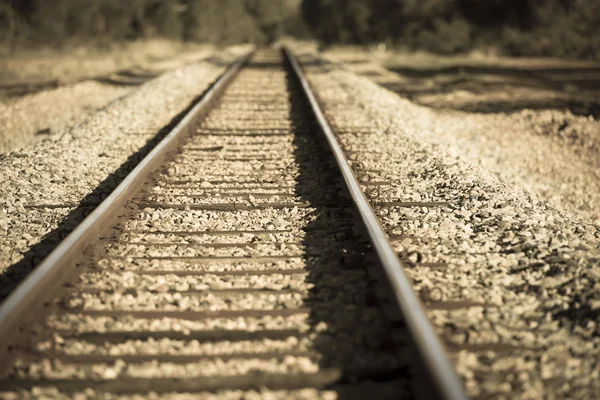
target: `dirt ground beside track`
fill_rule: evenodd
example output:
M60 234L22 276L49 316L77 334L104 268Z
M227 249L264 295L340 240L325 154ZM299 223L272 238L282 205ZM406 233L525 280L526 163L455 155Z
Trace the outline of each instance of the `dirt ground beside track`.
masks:
M167 71L189 63L196 62L210 55L214 51L211 46L190 46L164 41L151 41L131 44L102 52L80 49L69 52L43 52L36 54L29 52L4 58L0 63L0 152L8 152L31 145L49 137L55 137L81 123L89 116L105 107L114 100L126 95L143 83L158 76ZM50 87L21 96L9 95L7 88L16 86L26 91L28 86L34 89L40 83L42 88L46 83L50 83Z
M384 87L415 103L426 107L431 113L427 122L430 134L453 149L460 149L455 156L487 170L509 185L515 185L546 200L554 207L588 223L600 225L600 155L600 65L588 62L534 59L513 59L481 56L444 57L414 53L368 52L355 49L333 49L325 54L332 59L344 63L344 68L370 78Z

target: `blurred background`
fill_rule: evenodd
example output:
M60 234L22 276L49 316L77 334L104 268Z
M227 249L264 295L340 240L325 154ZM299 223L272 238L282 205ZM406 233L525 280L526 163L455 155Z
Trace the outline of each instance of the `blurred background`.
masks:
M494 54L521 56L545 56L600 60L600 0L126 0L0 0L0 44L3 54L10 54L23 49L46 47L62 49L84 44L104 48L128 41L161 38L184 42L210 43L220 45L239 43L269 44L284 36L318 40L322 45L341 44L378 45L387 48L417 49L442 54L455 54L476 50Z

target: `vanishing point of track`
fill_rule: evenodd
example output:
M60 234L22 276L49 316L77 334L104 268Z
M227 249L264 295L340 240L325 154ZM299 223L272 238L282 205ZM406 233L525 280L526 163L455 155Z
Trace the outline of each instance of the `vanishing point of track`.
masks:
M54 390L66 396L75 393L113 395L132 393L185 393L266 390L277 396L324 396L333 389L342 397L361 398L377 392L377 398L411 397L414 387L410 347L414 347L427 375L421 384L441 398L458 399L465 397L460 383L404 274L398 260L326 121L292 53L265 50L239 60L228 69L177 127L157 145L94 212L50 254L0 308L0 356L7 361L0 377L0 391Z

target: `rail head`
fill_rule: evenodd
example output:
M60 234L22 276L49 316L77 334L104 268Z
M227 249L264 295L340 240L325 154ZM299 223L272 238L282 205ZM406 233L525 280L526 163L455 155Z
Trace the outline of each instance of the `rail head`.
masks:
M405 267L393 249L379 220L362 190L345 156L343 151L327 121L295 55L289 48L283 46L283 52L289 61L296 76L300 83L339 167L347 188L358 211L367 233L391 286L394 297L415 342L417 349L423 360L427 371L436 387L440 397L450 400L458 400L467 399L461 380L457 376L444 348L424 311L422 304L413 290L409 280L403 271Z
M97 208L93 211L58 245L0 305L0 343L8 344L15 334L21 321L39 304L40 299L44 298L60 284L75 262L82 254L86 246L96 239L123 206L138 190L152 171L157 168L168 152L174 148L181 138L187 134L199 115L204 112L225 88L242 66L247 62L255 51L250 51L235 60L201 97L201 98L179 122L136 166ZM3 346L0 350L0 359L6 350Z

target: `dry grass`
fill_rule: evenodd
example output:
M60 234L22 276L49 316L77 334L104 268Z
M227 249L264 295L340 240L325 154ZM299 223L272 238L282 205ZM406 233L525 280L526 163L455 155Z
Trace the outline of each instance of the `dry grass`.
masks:
M363 60L367 59L382 65L389 69L402 68L410 68L426 70L462 66L468 66L475 67L484 66L524 68L580 67L599 66L598 62L578 60L567 60L558 58L542 57L509 57L500 55L494 52L484 52L477 50L462 54L450 55L442 55L424 51L395 50L381 51L377 47L351 46L335 46L330 48L325 52L326 56L342 60Z
M476 52L460 55L444 56L423 52L395 51L379 51L373 48L337 47L327 50L326 55L334 59L346 62L347 68L354 72L367 76L400 95L420 104L435 108L488 113L518 111L524 109L542 110L547 109L569 110L578 115L600 117L600 62L527 57L519 58L500 56L495 54Z
M31 82L59 81L61 83L70 83L97 76L105 75L115 71L139 67L162 60L173 58L183 53L198 52L207 54L213 47L208 45L186 44L176 41L158 40L138 41L115 45L103 49L78 46L65 50L59 50L47 48L35 50L25 50L9 55L3 55L0 61L0 84Z

